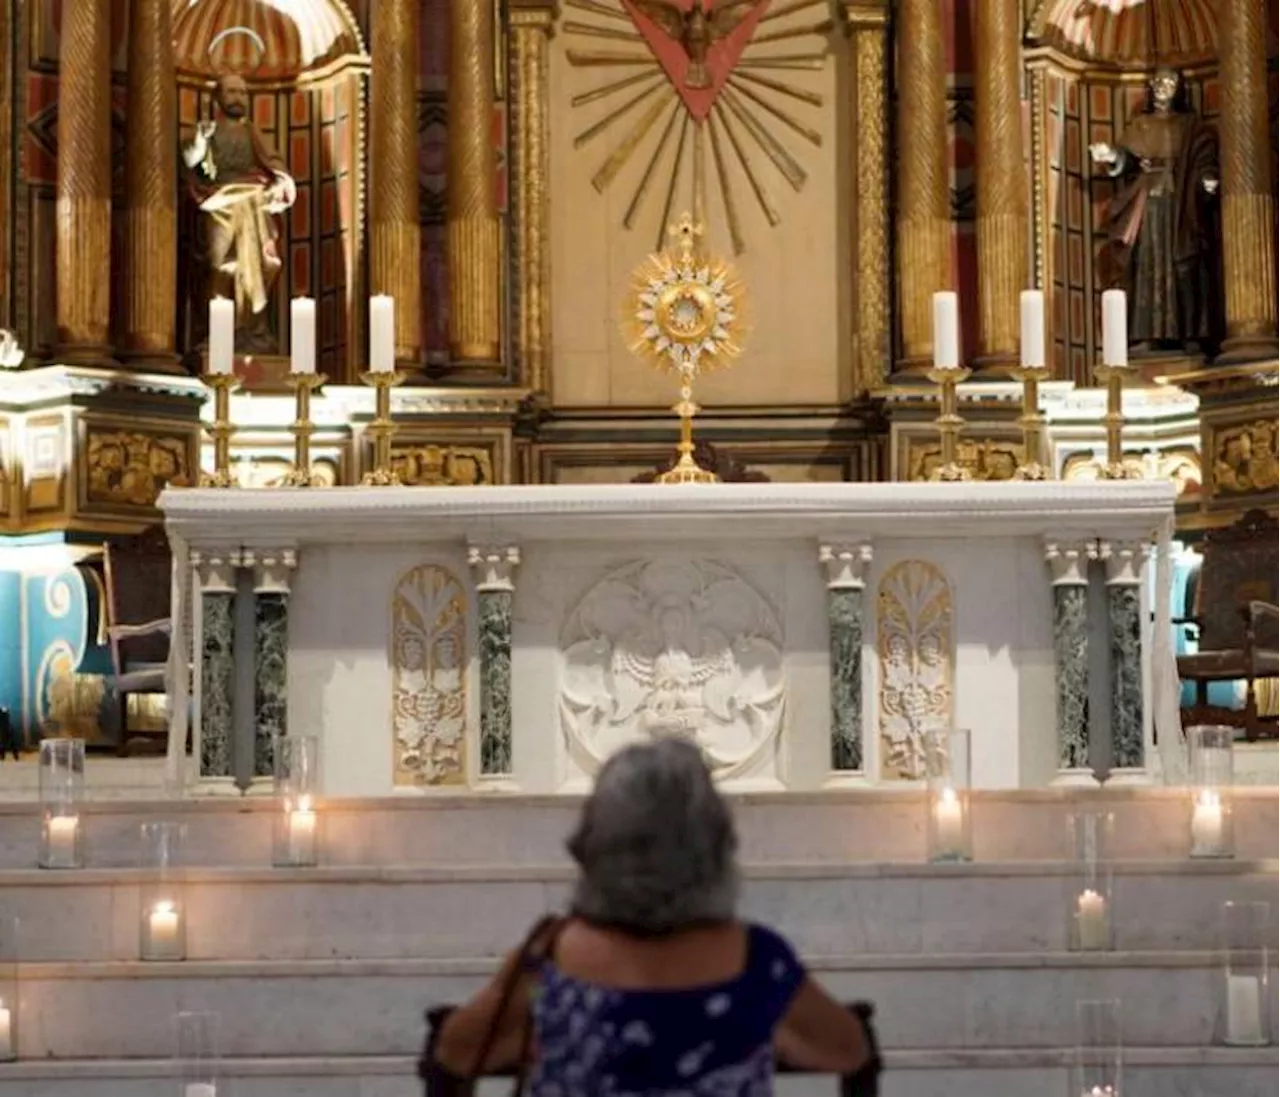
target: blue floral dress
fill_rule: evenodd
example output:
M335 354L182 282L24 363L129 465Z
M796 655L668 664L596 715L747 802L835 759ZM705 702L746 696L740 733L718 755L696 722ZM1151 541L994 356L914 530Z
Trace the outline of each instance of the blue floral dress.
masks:
M700 987L671 990L621 990L579 981L563 974L551 961L543 962L532 1008L538 1055L528 1086L529 1097L771 1097L773 1090L773 1032L807 974L790 945L772 930L749 924L747 960L743 973L729 981Z

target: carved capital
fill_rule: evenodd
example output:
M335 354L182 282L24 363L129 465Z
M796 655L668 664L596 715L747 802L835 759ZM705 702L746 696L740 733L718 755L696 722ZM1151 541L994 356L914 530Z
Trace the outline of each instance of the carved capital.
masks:
M876 29L886 27L888 23L889 12L886 0L844 0L842 7L846 25L851 30L866 28Z
M1146 541L1113 541L1101 540L1099 544L1099 554L1106 566L1106 585L1137 585L1141 583L1145 564L1152 551L1152 545Z
M240 550L217 546L204 548L192 548L190 552L190 560L197 573L200 588L203 593L220 593L233 594L236 589L236 571L240 564Z
M471 545L468 550L468 562L476 579L476 591L481 592L514 590L514 571L520 562L520 551L518 546L485 546Z
M254 590L256 594L288 594L290 589L291 574L297 566L297 553L293 547L249 547L240 551L240 565L254 570Z
M852 589L862 590L866 585L866 570L873 558L873 548L870 542L850 542L846 543L820 543L818 556L819 562L826 569L826 584L828 590Z
M1093 540L1045 539L1045 558L1051 573L1052 586L1069 585L1088 585L1088 563L1099 558L1097 542Z
M558 17L560 9L559 0L509 0L507 7L508 15L512 29L534 28L550 36L553 32L555 21Z

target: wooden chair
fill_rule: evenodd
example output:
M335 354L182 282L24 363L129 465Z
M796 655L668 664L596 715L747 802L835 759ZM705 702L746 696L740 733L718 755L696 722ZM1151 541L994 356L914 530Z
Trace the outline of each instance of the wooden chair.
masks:
M114 675L114 688L119 716L119 751L123 756L137 740L144 749L163 749L163 738L155 734L142 734L131 740L128 725L128 697L132 694L166 694L171 627L171 552L163 527L152 527L135 537L104 544L104 568L107 602L107 633Z
M1243 726L1248 740L1255 740L1266 731L1275 736L1275 718L1261 720L1257 710L1255 680L1278 677L1278 568L1280 561L1277 519L1261 510L1250 510L1234 525L1206 534L1192 615L1175 623L1193 625L1198 631L1198 652L1177 657L1179 677L1196 685L1196 705L1184 713L1184 722L1215 722ZM1207 686L1212 681L1246 681L1246 704L1242 713L1208 705Z

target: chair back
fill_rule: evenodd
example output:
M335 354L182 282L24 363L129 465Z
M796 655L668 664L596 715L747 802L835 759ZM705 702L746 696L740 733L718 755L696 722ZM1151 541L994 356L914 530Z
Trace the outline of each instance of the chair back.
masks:
M1243 648L1246 628L1245 612L1253 599L1276 604L1278 584L1277 571L1280 561L1277 519L1263 510L1250 510L1235 524L1207 534L1203 546L1203 560L1195 596L1194 615L1200 623L1199 649L1206 652ZM1256 647L1274 650L1277 646L1277 623L1274 617L1260 621L1255 641Z
M140 625L169 618L171 614L171 550L162 526L153 526L135 536L106 543L104 547L104 574L107 598L107 622L109 628ZM131 665L165 663L169 652L169 637L161 632L149 635L111 640L113 664L117 674L125 673Z

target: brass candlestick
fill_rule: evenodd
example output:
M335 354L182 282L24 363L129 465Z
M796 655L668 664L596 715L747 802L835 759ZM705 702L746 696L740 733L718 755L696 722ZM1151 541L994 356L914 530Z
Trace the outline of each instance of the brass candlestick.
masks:
M323 373L290 374L289 383L295 390L296 405L295 420L290 429L295 439L294 467L285 481L288 485L298 487L311 487L318 482L311 470L310 439L316 428L310 417L311 396L313 391L320 388L328 379Z
M1018 421L1023 436L1023 460L1015 470L1014 479L1030 481L1043 481L1050 478L1049 472L1040 462L1042 447L1042 431L1045 420L1039 409L1038 386L1050 376L1050 370L1043 366L1021 366L1011 371L1012 377L1022 383L1022 413Z
M655 482L662 484L714 483L720 480L715 473L698 465L694 457L693 419L700 407L692 400L692 375L687 375L681 388L680 399L671 409L680 417L680 440L677 447L678 461L671 469L657 476Z
M957 385L970 376L971 371L965 368L934 368L926 376L941 387L940 414L935 421L941 442L941 463L931 476L933 480L952 482L971 480L970 472L958 463L957 456L958 440L965 421L957 411Z
M1123 444L1122 435L1124 420L1122 398L1123 385L1133 372L1128 365L1103 365L1096 366L1095 378L1107 387L1107 410L1104 418L1107 440L1107 462L1101 473L1101 478L1108 480L1124 480L1138 478L1139 474L1125 466L1123 459Z
M200 478L201 487L228 488L237 486L235 477L230 469L230 440L236 429L230 420L229 397L232 391L238 387L239 379L232 373L204 373L203 380L214 391L214 422L206 428L214 443L214 469L212 473L203 473Z
M367 428L374 441L373 468L363 475L362 484L369 486L393 486L401 484L391 465L391 443L397 427L391 416L390 403L390 389L405 381L405 373L394 371L369 371L361 374L362 382L375 388L375 417Z

